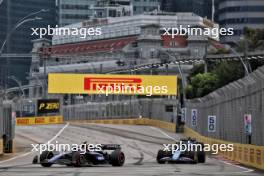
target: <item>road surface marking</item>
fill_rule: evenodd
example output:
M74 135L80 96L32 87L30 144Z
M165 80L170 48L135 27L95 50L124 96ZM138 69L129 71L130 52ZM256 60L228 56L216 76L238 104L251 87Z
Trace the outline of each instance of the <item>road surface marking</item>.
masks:
M229 163L229 162L221 160L217 160L225 164L235 167L239 168L245 171L237 172L240 173L247 173L252 172L255 170L251 169L241 166Z
M2 161L0 161L0 164L10 161L20 158L24 157L34 152L32 151L25 153L21 155L16 156L6 160ZM54 137L47 142L45 144L49 143L56 139L69 125L69 123L67 123Z
M149 127L151 128L157 131L158 131L165 136L177 142L179 141L174 138L168 135L168 134L161 130L155 127Z

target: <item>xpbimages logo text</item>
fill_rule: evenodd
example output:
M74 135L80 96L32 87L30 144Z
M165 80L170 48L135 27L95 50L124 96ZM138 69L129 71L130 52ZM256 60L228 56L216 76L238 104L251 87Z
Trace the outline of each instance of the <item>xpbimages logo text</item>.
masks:
M221 36L230 36L234 35L234 28L221 28L215 27L211 28L205 27L206 28L196 27L192 27L189 25L186 27L182 25L179 25L179 27L165 28L160 29L165 32L161 35L167 35L172 37L173 38L176 36L184 36L188 35L195 36L211 36L211 37L216 39L220 37Z
M166 86L145 86L134 86L122 84L113 84L111 85L98 85L97 88L99 94L104 94L107 96L111 94L135 94L133 95L142 94L146 94L146 96L151 96L154 94L166 94L168 91L168 87Z
M98 151L102 151L102 144L85 144L87 143L79 144L66 144L60 143L57 141L54 143L49 142L45 144L31 144L32 148L31 152L39 152L40 154L45 151L60 152L73 152L80 151L81 154L83 154L87 151L95 152Z
M58 27L57 24L55 28L54 28L49 25L48 24L47 28L31 28L32 32L31 35L34 36L39 36L39 38L42 38L48 35L49 36L57 35L58 36L63 36L67 35L72 36L78 36L81 38L85 38L88 36L97 36L102 34L102 32L101 28L98 27L94 28L93 27L89 28L85 28L67 27Z
M220 152L233 152L234 150L234 144L214 144L210 145L210 144L193 143L187 142L189 143L185 143L181 141L179 143L175 144L163 144L163 151L173 152L171 153L173 154L178 151L181 152L191 151L194 152L202 151L206 152L210 152L213 154L217 154Z

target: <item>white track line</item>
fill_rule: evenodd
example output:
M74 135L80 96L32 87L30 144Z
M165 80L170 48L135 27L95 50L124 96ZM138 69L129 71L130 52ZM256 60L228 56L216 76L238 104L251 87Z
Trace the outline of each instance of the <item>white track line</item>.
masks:
M54 137L47 142L44 144L46 144L50 143L58 137L69 125L69 123L67 123Z
M177 141L179 141L174 138L170 136L166 133L158 128L154 127L149 127L151 128L157 131L158 131L165 136L177 142Z
M240 173L247 173L252 172L255 170L251 169L241 166L233 164L230 163L222 160L216 160L219 161L225 164L235 167L239 168L245 171L237 172Z
M25 153L21 155L16 156L6 160L2 161L0 161L0 164L5 163L9 161L10 161L20 158L24 157L34 152L32 151ZM47 144L51 142L57 138L69 125L69 123L67 123L54 137L44 144Z

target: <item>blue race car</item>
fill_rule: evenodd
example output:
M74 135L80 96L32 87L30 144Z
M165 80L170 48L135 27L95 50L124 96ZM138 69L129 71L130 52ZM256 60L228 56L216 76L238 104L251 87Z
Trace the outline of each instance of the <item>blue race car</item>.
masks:
M102 164L109 164L113 166L123 166L123 165L125 161L125 156L121 149L120 145L114 144L102 144L102 150L100 151L95 151L97 152L87 150L87 151L83 153L78 151L72 152L57 152L57 153L50 151L45 151L41 153L39 157L35 156L33 160L33 164L41 164L41 166L46 167L50 167L54 164L58 164L63 165L78 167L84 166L88 166ZM105 150L113 150L110 154Z
M198 144L200 145L202 149L198 151L190 151L186 150L184 151L176 150L173 152L172 152L173 150L171 146L170 150L166 150L162 149L158 151L157 157L156 159L159 164L171 163L180 164L190 164L205 163L206 159L206 155L203 149L204 146L203 143L200 143L195 140L195 139L188 138L186 139L181 139L180 142L175 143L178 144Z

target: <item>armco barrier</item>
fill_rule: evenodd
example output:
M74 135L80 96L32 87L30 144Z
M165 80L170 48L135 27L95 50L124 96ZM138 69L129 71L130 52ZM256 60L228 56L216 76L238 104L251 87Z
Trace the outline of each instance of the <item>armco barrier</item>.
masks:
M45 116L41 117L26 117L16 118L16 124L17 126L32 125L37 125L54 124L59 124L63 123L63 117L61 116Z
M185 127L185 135L189 137L196 138L198 141L212 145L213 144L233 144L235 149L231 152L220 152L219 154L230 160L236 161L245 165L257 168L263 170L264 170L264 146L259 146L244 144L235 143L222 140L215 139L203 136L202 136L198 133L187 127Z

